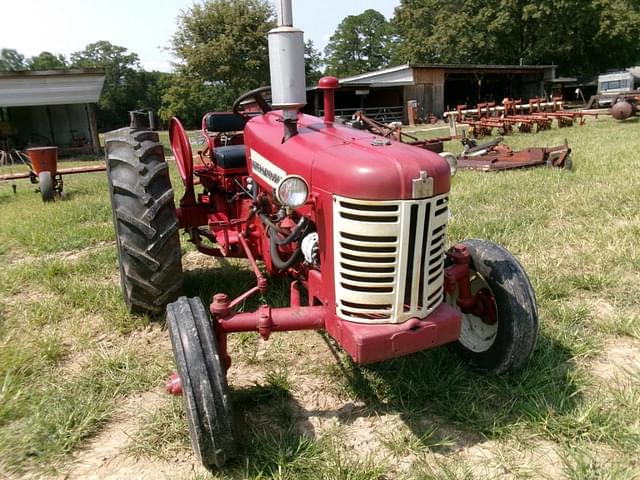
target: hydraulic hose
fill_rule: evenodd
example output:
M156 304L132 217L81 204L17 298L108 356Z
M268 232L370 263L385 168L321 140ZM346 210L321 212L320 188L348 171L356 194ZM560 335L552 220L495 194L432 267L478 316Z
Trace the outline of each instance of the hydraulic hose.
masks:
M306 217L301 217L295 228L291 232L286 238L282 239L278 239L277 236L273 237L276 244L281 246L286 245L298 239L299 236L307 225L307 221Z
M270 252L272 260L273 265L277 268L281 270L286 270L299 261L301 257L301 249L297 248L293 253L290 258L285 261L281 259L278 250L278 246L277 241L276 234L269 226L270 246Z

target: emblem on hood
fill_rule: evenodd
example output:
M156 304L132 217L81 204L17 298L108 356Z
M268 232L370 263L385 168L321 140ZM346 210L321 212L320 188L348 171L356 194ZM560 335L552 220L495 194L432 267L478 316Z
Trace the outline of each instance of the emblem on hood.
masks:
M416 199L421 198L425 198L433 196L434 184L434 179L431 177L429 177L427 171L421 170L419 177L412 180L412 198Z

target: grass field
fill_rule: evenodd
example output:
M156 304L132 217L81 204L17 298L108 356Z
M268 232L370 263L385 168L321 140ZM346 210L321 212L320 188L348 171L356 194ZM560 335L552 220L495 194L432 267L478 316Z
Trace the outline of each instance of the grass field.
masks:
M168 336L161 323L127 314L120 295L117 260L105 174L74 175L65 181L68 200L44 205L29 183L21 181L15 196L8 184L0 184L0 469L0 477L18 478L27 474L57 478L448 479L519 478L640 479L640 214L640 121L587 120L587 126L508 137L511 147L555 145L568 140L573 152L574 172L543 168L492 174L462 171L452 180L450 242L466 238L486 238L505 245L519 258L533 282L539 305L542 332L531 363L519 374L490 378L469 372L445 347L368 367L356 367L331 341L316 333L274 334L268 343L249 333L232 337L230 349L235 362L228 375L243 448L239 458L222 471L211 475L197 466L191 454L181 401L162 394L164 379L174 367ZM186 293L208 300L214 291L240 292L254 281L245 264L202 257L185 244ZM273 280L269 301L285 305L287 284ZM446 149L460 150L453 142Z

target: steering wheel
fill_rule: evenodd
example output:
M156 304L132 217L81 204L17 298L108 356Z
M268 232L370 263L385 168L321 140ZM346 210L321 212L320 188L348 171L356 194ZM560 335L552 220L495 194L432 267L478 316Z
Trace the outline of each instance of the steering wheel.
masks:
M266 113L272 110L271 106L267 103L262 94L270 90L272 88L269 86L263 86L245 93L236 98L233 104L232 108L233 114L240 115L246 117L251 117L251 115L240 110L240 104L244 101L252 98L257 104L260 108L263 113Z

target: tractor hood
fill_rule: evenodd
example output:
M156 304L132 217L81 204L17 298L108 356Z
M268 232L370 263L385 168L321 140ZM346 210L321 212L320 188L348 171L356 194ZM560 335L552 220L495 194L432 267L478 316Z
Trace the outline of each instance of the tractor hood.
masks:
M450 188L450 171L447 161L438 155L420 148L389 140L377 135L338 124L327 124L320 117L298 114L298 134L283 142L282 116L280 112L271 112L250 120L244 129L250 175L267 186L275 187L281 178L287 175L299 175L308 181L312 191L318 189L337 195L361 200L397 200L414 198L414 183L433 179L433 195L446 194Z

